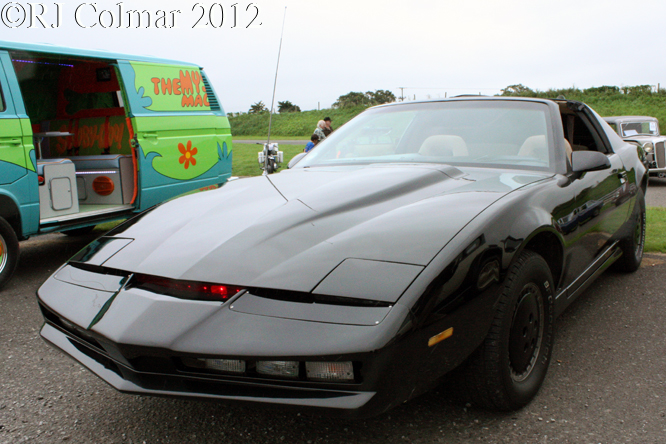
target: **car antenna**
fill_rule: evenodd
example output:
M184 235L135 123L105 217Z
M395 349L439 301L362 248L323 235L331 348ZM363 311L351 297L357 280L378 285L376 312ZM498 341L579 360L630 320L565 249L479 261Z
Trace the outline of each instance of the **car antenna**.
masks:
M268 130L267 141L264 145L263 156L263 175L268 175L270 170L271 174L276 168L275 156L279 156L277 149L277 145L273 146L270 143L270 139L272 124L272 117L274 105L280 58L284 30L284 26L286 19L286 13L287 7L285 7L278 54L272 99L271 106L269 110L269 126Z

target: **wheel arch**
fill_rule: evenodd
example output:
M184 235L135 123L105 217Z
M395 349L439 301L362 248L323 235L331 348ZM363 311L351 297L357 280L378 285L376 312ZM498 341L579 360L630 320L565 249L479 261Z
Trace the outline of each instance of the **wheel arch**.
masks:
M555 231L552 227L544 227L536 231L528 238L516 252L513 260L516 260L524 250L529 250L541 256L546 262L550 270L556 288L558 287L562 277L563 269L564 248L559 235Z
M17 238L21 239L23 237L21 221L21 215L18 204L9 196L4 194L0 194L0 216L8 222L16 234Z

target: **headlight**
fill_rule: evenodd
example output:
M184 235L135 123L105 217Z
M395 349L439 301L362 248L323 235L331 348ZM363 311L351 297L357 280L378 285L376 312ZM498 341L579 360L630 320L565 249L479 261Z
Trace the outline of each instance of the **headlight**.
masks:
M653 143L649 142L648 142L643 145L644 152L649 153L653 151L654 147Z

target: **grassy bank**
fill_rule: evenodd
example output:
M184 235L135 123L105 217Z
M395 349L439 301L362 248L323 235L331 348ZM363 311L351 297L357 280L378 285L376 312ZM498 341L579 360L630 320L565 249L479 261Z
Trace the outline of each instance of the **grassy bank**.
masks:
M666 90L652 93L648 92L624 94L606 90L602 87L583 90L573 88L532 92L527 95L534 97L553 98L563 94L567 99L585 102L602 116L627 115L644 115L656 117L661 123L666 124ZM334 128L338 128L365 109L364 107L341 109L329 109L291 113L273 115L272 130L272 137L302 137L307 139L312 134L317 122L327 116L332 118ZM268 130L269 113L261 114L243 114L229 117L234 138L251 137L266 137ZM661 133L666 132L665 126Z
M312 134L318 121L326 117L331 117L333 129L342 125L366 108L360 107L353 108L316 110L296 113L274 114L271 131L271 138L290 137L301 137L308 139ZM269 113L245 114L229 117L234 138L241 136L261 137L265 138L268 132Z

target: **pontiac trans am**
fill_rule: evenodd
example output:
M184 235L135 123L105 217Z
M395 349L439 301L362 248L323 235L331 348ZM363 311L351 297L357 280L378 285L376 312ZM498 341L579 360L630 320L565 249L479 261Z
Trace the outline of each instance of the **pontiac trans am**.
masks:
M645 236L645 195L648 177L635 145L624 142L595 112L581 102L517 98L464 97L440 101L406 102L371 108L344 125L289 169L280 173L230 182L220 189L183 197L156 207L120 225L79 252L49 278L37 292L44 320L41 336L120 391L138 394L194 397L298 407L355 417L377 415L435 386L449 373L463 397L482 407L503 410L520 409L536 395L550 365L554 319L608 267L633 272L640 266Z

